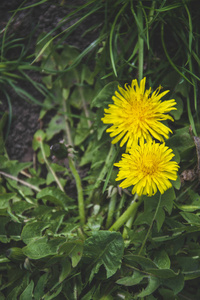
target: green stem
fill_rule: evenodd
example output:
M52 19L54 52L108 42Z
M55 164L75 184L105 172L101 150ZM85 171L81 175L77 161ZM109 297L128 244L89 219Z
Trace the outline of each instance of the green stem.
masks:
M123 231L123 234L122 235L124 239L126 239L128 235L128 233L127 228L131 228L134 220L135 218L136 212L138 211L135 210L132 215L128 220L125 225L125 227Z
M106 228L109 228L110 227L112 223L113 217L115 210L117 198L117 191L115 191L117 190L113 191L113 195L111 197L108 209L108 213L106 223ZM116 187L115 189L117 189Z
M144 240L143 241L142 245L139 251L138 255L140 255L146 243L148 237L152 228L152 227L157 215L159 207L160 207L161 199L161 193L160 195L158 205L157 205L155 213L150 226Z
M99 186L103 180L105 176L108 171L109 166L110 168L110 164L113 160L113 158L115 154L115 148L113 144L112 144L110 148L110 150L107 156L104 166L101 171L98 178L97 179L94 185L93 189L90 194L87 200L87 203L88 205L91 201L95 191Z
M64 113L65 124L65 128L67 137L67 141L69 145L70 144L73 148L74 145L72 139L70 130L69 125L67 114L66 99L63 98L63 108L65 115Z
M122 210L125 202L126 195L127 194L123 193L122 194L119 205L117 209L116 218L117 219L120 217L121 213Z
M138 80L141 81L143 77L144 58L144 41L142 37L143 29L143 15L141 6L139 6L138 9L137 13L139 25L138 28L138 44L139 48L138 53Z
M69 158L69 166L74 177L76 184L77 191L78 195L78 204L80 220L81 225L84 225L85 223L85 211L84 204L83 191L81 183L81 180L79 175L75 167L74 163L70 157Z
M52 168L51 167L46 157L44 149L43 144L44 143L40 142L40 147L44 161L46 164L48 168L52 174L55 180L58 185L58 186L63 193L64 191L64 190L56 174Z
M89 129L92 125L92 124L89 118L89 113L88 111L86 102L84 97L83 90L83 86L82 88L83 82L83 81L82 79L80 83L78 72L75 69L75 73L78 86L78 89L82 103L84 112L87 119L88 127Z
M79 93L82 101L83 107L84 112L87 119L88 127L89 129L92 125L92 124L89 118L89 113L87 109L87 105L83 94L83 90L82 86L78 86Z
M135 215L137 210L139 206L142 202L143 201L142 197L138 197L137 193L131 203L131 204L127 209L120 217L110 228L109 230L112 231L116 231L122 227L126 222L133 214Z

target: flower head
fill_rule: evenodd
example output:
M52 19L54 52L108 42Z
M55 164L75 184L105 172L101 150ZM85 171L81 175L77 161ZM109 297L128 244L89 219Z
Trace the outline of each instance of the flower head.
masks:
M158 189L162 195L167 190L172 186L170 180L177 180L177 172L179 167L176 161L171 161L174 155L171 149L164 144L166 143L155 143L155 141L149 141L146 143L142 142L134 148L130 149L128 154L123 154L120 162L113 165L119 167L119 171L116 180L123 180L119 187L126 188L133 185L132 194L137 193L139 196L143 194L150 196L154 195Z
M173 118L167 113L177 108L173 107L177 104L174 99L163 101L160 99L170 91L160 92L161 86L159 87L151 94L151 88L145 91L145 87L146 77L141 80L139 87L137 80L133 80L130 87L126 83L124 89L118 86L119 92L116 91L114 96L112 98L115 104L110 104L108 109L105 109L105 115L102 119L103 123L108 124L114 124L106 130L109 132L111 137L115 137L112 142L113 144L118 142L121 138L120 148L127 142L127 149L128 149L137 144L139 140L145 140L147 141L152 140L152 136L158 140L163 142L165 137L167 140L169 132L173 132L161 122L165 120L173 120Z

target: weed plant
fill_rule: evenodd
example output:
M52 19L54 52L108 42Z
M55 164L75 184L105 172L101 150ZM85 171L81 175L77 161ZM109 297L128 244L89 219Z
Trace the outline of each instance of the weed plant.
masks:
M5 115L1 118L0 125L0 264L1 276L0 299L21 299L55 299L108 300L123 299L168 300L199 299L200 255L199 233L200 229L200 206L199 183L200 174L199 105L199 36L200 28L197 1L120 1L98 1L90 0L73 9L52 32L40 34L30 69L37 61L37 70L43 74L44 87L40 87L46 96L40 112L40 120L51 112L52 119L35 133L33 140L34 161L25 163L9 160L3 138L7 123ZM136 189L139 196L131 193L135 182L123 188L116 181L118 170L116 166L123 168L124 164L119 162L122 156L128 158L129 149L113 139L106 131L109 127L102 119L115 98L119 97L119 89L125 104L127 93L121 91L136 78L139 83L146 76L146 89L152 88L154 99L159 92L170 91L162 100L175 99L176 110L169 111L170 117L162 122L168 130L169 136L161 140L154 135L152 144L161 142L156 151L165 144L175 154L165 174L169 175L174 166L180 166L177 178L173 177L164 192L162 180L155 194L155 186L148 182L146 192ZM22 75L28 65L18 61L10 62L5 59L5 47L16 47L17 39L6 40L4 35L2 42L1 84L5 92L11 86L23 94L14 79ZM86 19L88 24L92 15L97 15L102 21L88 28L85 34L99 32L98 37L82 51L66 43L67 37L78 29ZM137 100L145 98L140 84L139 92L131 90ZM52 33L64 24L66 28L59 36L52 37ZM19 9L29 9L34 5L39 7L45 0L27 6L26 1ZM144 140L132 148L130 154L143 146ZM132 177L132 168L128 165L128 179ZM62 1L59 5L68 6L68 1ZM161 84L163 89L155 91Z

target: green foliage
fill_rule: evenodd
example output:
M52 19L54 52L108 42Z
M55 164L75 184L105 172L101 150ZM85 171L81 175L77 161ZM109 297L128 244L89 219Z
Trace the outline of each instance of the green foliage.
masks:
M162 299L199 299L200 295L199 289L200 265L199 261L200 247L199 240L200 220L199 171L200 148L198 137L199 129L197 97L199 76L199 24L194 1L178 1L169 5L166 1L99 1L91 0L74 8L51 32L41 34L38 38L34 57L27 57L27 53L23 47L19 60L8 61L6 54L10 48L22 46L22 41L7 36L7 25L1 45L0 83L11 108L11 103L8 92L11 86L22 98L28 98L38 104L37 99L19 87L18 82L22 78L30 81L45 97L40 113L40 119L44 121L44 126L34 134L32 146L36 156L36 162L24 163L10 160L7 155L4 141L6 124L10 127L12 113L4 113L0 121L0 262L1 277L0 299L45 299L77 299L88 300L143 299L147 300ZM161 84L171 92L166 96L177 101L177 110L172 112L175 122L167 124L173 129L173 135L165 142L175 153L175 159L180 165L180 176L162 196L158 194L151 197L145 197L137 212L117 231L112 231L108 228L121 217L131 203L130 189L121 190L116 184L116 170L113 166L123 150L111 144L105 126L101 120L104 110L112 101L112 97L118 86L144 74L147 78L147 86L154 88ZM98 36L82 51L65 43L66 39L70 34L75 34L78 27L97 13L102 19L86 30L85 35L99 31ZM43 72L43 85L35 84L26 73L27 69ZM22 5L14 13L13 18L21 9L30 9L48 1L44 0L27 6ZM58 36L51 34L61 27L65 28ZM48 124L44 118L48 115L52 116ZM65 0L60 5L67 5Z

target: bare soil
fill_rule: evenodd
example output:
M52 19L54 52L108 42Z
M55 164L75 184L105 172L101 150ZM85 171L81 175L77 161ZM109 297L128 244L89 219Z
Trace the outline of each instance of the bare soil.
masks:
M85 1L75 0L71 1L66 1L71 3L63 6L60 5L61 1L48 1L41 5L20 11L17 13L11 22L7 30L7 36L12 35L16 38L23 38L23 43L28 50L28 54L34 53L37 38L41 32L49 32L56 27L59 22L76 6L83 5ZM40 128L39 115L41 107L25 100L20 97L12 90L9 87L7 91L10 97L12 109L12 122L8 137L6 141L6 146L10 159L16 159L22 161L30 161L32 158L32 141L34 133ZM76 46L82 50L88 46L98 33L94 33L94 35L83 35L83 34L91 24L97 22L98 16L93 16L90 20L90 25L86 20L81 26L76 29L75 34L72 35L67 39L66 43ZM22 2L21 0L11 0L7 1L3 0L0 4L0 30L5 30L10 19L13 15L13 11L17 9ZM42 103L44 98L30 83L24 81L16 83L27 91ZM0 111L1 115L8 110L9 105L3 93L0 93ZM20 53L15 47L15 51L6 53L6 59L9 60L17 59ZM41 74L37 73L32 73L31 78L37 82L41 82ZM38 2L39 1L30 1L25 5L28 6ZM52 34L57 34L66 28L62 27ZM33 32L33 34L30 39L30 32ZM0 37L0 38L4 37L2 32Z

